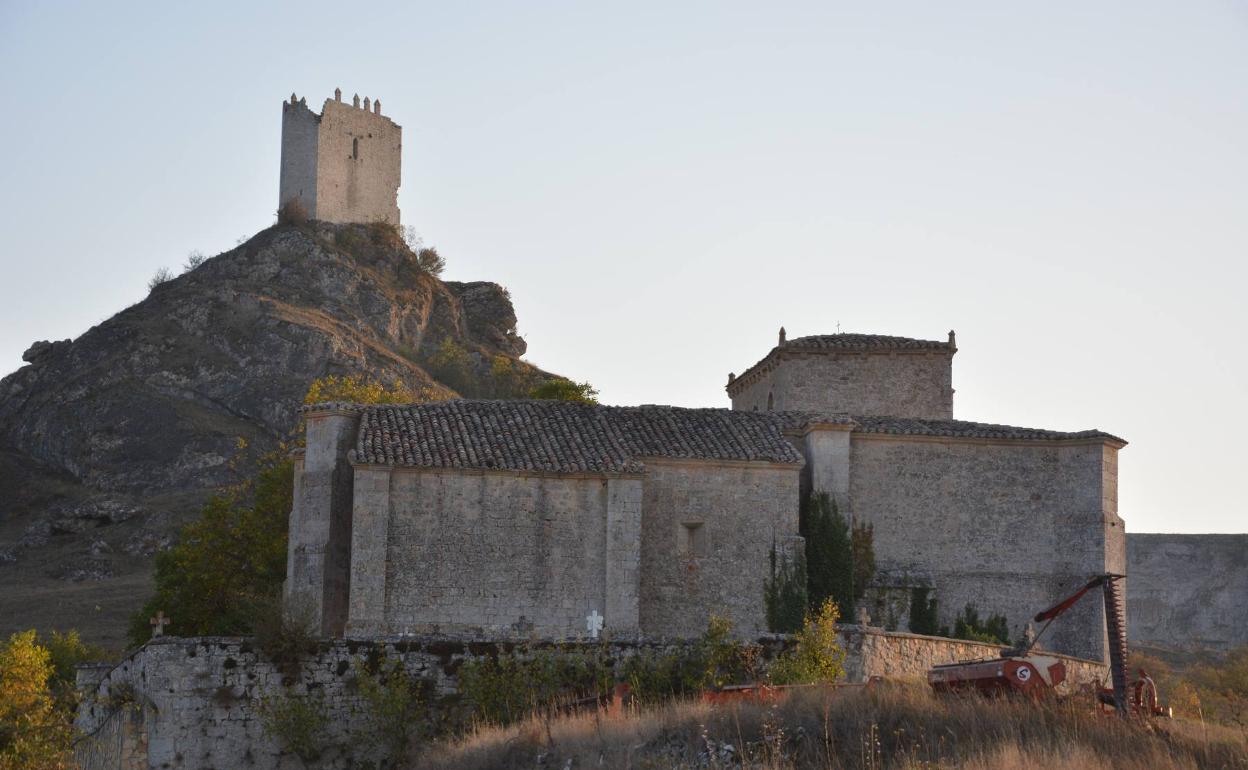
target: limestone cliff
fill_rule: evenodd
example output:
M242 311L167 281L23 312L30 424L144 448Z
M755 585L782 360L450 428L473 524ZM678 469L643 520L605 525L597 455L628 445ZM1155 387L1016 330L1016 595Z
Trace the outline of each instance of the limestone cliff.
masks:
M366 374L385 382L401 381L413 390L452 395L471 381L476 395L504 395L489 378L491 366L499 355L513 361L526 351L508 294L496 283L445 283L420 269L414 256L390 230L376 226L312 224L302 228L277 226L157 287L144 299L72 340L34 343L23 357L27 365L0 381L0 579L12 588L0 600L0 633L31 624L82 626L107 642L146 592L151 553L165 545L211 489L236 481L241 442L253 453L274 447L295 428L297 407L313 379L329 374ZM427 361L449 339L460 361L454 383L442 382Z

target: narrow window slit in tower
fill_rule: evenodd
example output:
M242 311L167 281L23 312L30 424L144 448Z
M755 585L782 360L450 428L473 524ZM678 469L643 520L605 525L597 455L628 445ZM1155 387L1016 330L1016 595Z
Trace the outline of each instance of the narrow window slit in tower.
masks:
M681 555L686 558L700 558L706 556L706 536L702 522L686 522L681 524L680 537L681 535L680 549Z
M353 138L353 146L352 155L353 159L358 160L359 156L359 142L358 138Z

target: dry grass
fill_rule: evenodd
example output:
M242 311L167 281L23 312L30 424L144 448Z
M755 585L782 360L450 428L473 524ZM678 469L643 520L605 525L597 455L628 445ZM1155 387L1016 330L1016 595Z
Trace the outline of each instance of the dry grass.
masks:
M1127 723L1095 713L1089 700L1075 699L1038 704L1025 701L935 697L923 687L885 686L874 691L802 692L777 705L746 704L714 707L699 703L680 703L612 719L593 714L547 719L536 718L509 728L483 727L457 741L430 746L410 767L450 770L547 767L554 768L795 768L974 768L978 770L1045 767L1102 770L1137 768L1248 768L1248 735L1223 728L1215 729L1185 722Z

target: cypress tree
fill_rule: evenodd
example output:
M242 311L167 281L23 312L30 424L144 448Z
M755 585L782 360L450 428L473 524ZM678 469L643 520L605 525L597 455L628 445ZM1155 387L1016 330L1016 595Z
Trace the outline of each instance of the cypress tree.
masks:
M828 493L819 492L808 495L802 503L799 514L799 530L805 541L808 605L812 612L816 612L827 598L833 599L840 610L841 617L852 618L855 600L853 539L847 522Z

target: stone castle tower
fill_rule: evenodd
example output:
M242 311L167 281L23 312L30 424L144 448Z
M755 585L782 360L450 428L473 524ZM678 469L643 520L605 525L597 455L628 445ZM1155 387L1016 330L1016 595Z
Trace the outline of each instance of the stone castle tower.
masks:
M295 93L283 106L279 208L291 201L299 201L312 219L340 223L384 221L397 226L401 222L396 193L400 184L401 127L381 114L381 103L365 97L362 106L358 94L351 105L342 102L340 89L335 89L334 98L326 100L319 116L307 107L305 98L296 99Z

